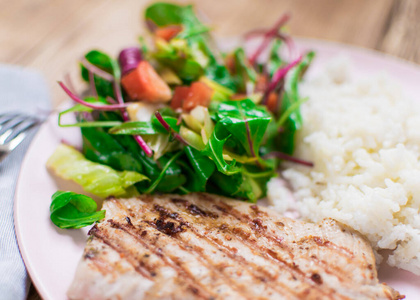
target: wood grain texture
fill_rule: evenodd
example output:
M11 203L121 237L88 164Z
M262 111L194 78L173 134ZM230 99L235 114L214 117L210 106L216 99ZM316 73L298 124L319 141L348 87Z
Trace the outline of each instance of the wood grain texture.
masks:
M391 10L390 17L384 35L377 48L383 51L415 62L420 63L420 1L416 0L397 0L394 4Z
M152 1L146 0L71 0L0 0L0 62L38 69L44 74L51 89L54 107L67 98L55 82L61 80L68 71L74 79L78 78L77 60L89 49L98 48L116 55L121 48L135 44L138 36L144 34L141 15L144 7ZM228 0L216 0L210 1L193 0L184 2L195 2L200 15L206 22L213 24L215 36L238 36L251 29L270 27L283 12L289 12L293 15L288 29L293 35L330 40L380 50L420 64L420 0L414 0ZM40 299L33 287L29 295L30 300Z

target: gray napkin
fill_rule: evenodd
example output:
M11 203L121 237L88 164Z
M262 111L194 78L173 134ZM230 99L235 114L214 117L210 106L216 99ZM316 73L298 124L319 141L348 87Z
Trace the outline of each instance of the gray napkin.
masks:
M13 205L16 182L19 173L22 160L29 145L38 128L33 128L28 136L0 165L0 296L2 300L13 300L26 299L30 282L18 248L14 229L13 218ZM19 67L14 66L0 65L0 113L11 112L19 112L40 117L45 116L50 108L50 100L47 86L42 76L37 72Z

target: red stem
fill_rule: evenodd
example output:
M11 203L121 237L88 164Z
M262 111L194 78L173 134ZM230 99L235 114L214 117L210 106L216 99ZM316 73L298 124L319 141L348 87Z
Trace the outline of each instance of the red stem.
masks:
M121 103L123 104L98 105L92 104L83 100L79 98L70 91L63 83L59 81L58 83L71 99L72 99L76 102L88 107L98 110L110 111L119 109L123 109L127 107L128 105L129 104Z
M92 64L85 58L82 58L81 61L82 65L91 72L101 77L106 80L111 82L114 81L114 76L106 72Z
M264 159L271 158L277 158L293 162L310 167L313 167L314 165L312 162L306 161L302 159L296 158L287 154L280 152L272 152L267 154L263 157Z
M161 112L156 111L155 114L155 115L158 120L162 125L169 133L173 135L173 137L180 141L182 143L186 145L189 145L187 141L183 138L176 132L171 128L169 124L165 121L160 113Z
M268 45L273 37L277 35L279 30L285 23L287 23L290 18L290 14L284 14L275 24L275 25L264 34L264 38L262 42L255 52L251 56L249 60L250 64L253 65L264 50ZM260 32L263 30L254 30L253 33L254 35L256 32Z
M267 89L264 94L264 98L262 103L265 104L267 100L268 96L276 87L280 81L281 80L286 76L289 70L295 66L302 60L302 56L299 56L298 58L285 67L281 67L273 74L272 79Z

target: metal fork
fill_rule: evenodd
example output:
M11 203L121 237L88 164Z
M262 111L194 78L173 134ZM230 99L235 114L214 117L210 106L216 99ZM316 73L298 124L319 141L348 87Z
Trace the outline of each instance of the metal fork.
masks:
M0 164L9 153L10 153L24 140L31 128L40 123L40 121L33 117L28 116L16 113L9 113L5 114L0 114Z

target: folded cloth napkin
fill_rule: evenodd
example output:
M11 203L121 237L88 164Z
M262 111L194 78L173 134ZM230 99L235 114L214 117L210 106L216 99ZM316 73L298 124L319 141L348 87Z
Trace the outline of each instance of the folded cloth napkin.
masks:
M13 216L13 203L16 183L23 157L37 129L33 128L28 136L0 165L0 294L0 298L4 300L13 300L26 299L30 282L18 248L14 229ZM50 107L50 102L48 88L42 76L38 72L14 66L0 65L0 114L7 112L18 112L39 117L46 114Z

